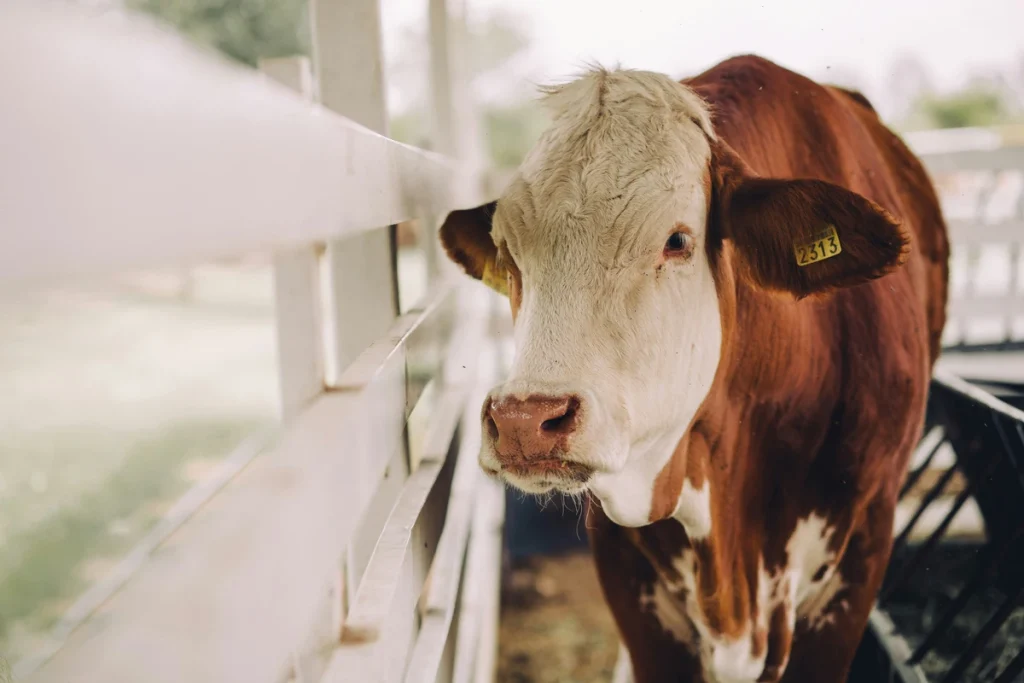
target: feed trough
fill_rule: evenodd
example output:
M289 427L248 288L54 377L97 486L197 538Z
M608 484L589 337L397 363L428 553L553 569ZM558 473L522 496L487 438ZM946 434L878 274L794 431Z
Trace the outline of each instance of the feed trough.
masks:
M857 683L896 681L903 683L1007 683L1024 680L1024 431L1024 385L992 382L971 382L937 372L932 384L926 428L911 471L900 493L904 517L897 520L898 534L884 584L849 679Z

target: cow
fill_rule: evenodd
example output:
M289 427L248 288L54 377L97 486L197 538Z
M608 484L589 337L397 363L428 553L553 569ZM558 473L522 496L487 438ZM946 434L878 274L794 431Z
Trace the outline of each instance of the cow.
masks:
M466 273L508 296L516 352L506 381L491 390L482 408L481 468L526 493L585 495L589 502L587 524L598 577L638 682L839 682L845 679L888 563L899 487L923 424L927 391L945 320L949 244L937 195L921 164L860 93L811 80L761 57L735 56L683 81L653 72L595 67L568 83L544 89L551 122L497 201L448 214L438 233L446 252Z

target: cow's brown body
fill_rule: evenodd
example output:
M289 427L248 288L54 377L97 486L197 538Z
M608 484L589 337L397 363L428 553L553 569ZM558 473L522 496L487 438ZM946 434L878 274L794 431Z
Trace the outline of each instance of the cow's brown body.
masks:
M759 561L769 573L786 567L786 546L799 520L816 513L836 530L830 541L846 586L829 602L829 624L813 630L799 617L792 633L779 606L769 619L769 631L753 634L752 652L768 651L762 680L842 682L864 629L889 556L897 492L922 425L929 380L945 319L948 243L937 197L920 163L880 121L863 96L816 83L761 59L739 56L685 82L710 103L717 135L759 176L826 180L865 196L899 219L910 237L910 252L903 266L884 277L828 294L796 300L754 288L727 268L718 268L716 280L725 324L738 326L742 333L725 329L723 352L712 389L679 447L686 452L684 473L667 466L658 483L673 493L684 476L697 486L710 479L712 526L710 537L691 544L681 524L672 518L633 530L612 524L595 504L589 511L592 544L603 588L631 656L637 683L704 680L699 656L668 632L642 600L659 581L673 585L673 559L690 546L697 556L697 600L708 626L724 636L739 636L755 616ZM728 263L731 249L725 244L718 258Z

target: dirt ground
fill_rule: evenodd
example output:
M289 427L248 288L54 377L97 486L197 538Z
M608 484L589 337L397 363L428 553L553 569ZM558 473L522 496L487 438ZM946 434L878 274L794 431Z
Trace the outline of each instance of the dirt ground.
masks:
M613 620L604 602L592 560L588 552L576 552L557 556L535 556L514 565L502 595L498 683L589 683L610 681L618 651L618 639Z

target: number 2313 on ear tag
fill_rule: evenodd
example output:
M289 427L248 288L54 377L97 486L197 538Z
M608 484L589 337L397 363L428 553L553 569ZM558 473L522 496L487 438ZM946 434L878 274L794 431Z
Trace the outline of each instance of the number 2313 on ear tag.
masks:
M798 266L806 266L836 256L841 253L842 249L837 232L834 226L829 225L822 231L813 237L809 242L795 246L794 250Z

